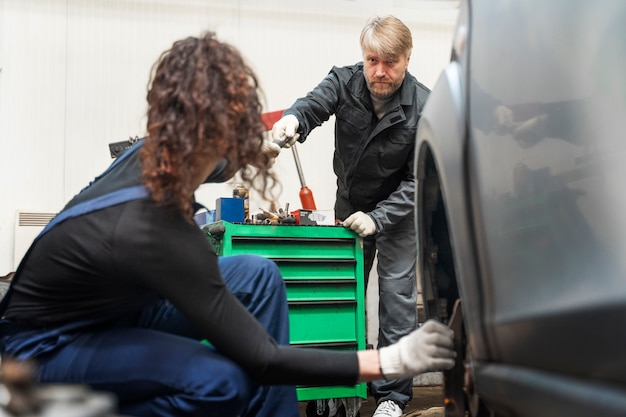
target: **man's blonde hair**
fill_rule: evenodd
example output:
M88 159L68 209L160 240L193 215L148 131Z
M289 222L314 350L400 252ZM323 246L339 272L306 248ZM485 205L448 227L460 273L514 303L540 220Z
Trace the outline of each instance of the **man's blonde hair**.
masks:
M412 48L412 36L408 27L400 20L393 16L389 15L381 18L377 16L370 18L361 33L360 40L362 51L369 50L384 58L396 58L404 54L407 58L410 56Z

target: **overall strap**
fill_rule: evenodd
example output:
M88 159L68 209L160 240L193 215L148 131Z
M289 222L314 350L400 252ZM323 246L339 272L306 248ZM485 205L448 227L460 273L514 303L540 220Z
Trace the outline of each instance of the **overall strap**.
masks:
M137 199L147 198L149 194L147 188L142 185L138 185L120 189L92 199L84 201L62 211L53 218L46 226L37 237L35 241L41 236L53 227L68 219L111 206ZM141 147L144 140L140 140L122 154L101 174L89 185L83 189L83 191L91 186L91 185L104 177L118 165Z
M68 219L76 217L108 207L134 200L146 198L149 196L149 191L144 185L138 185L137 186L127 187L75 205L63 211L53 218L40 233L35 240L35 241L52 228L57 225Z
M73 218L112 206L138 199L144 199L149 197L149 190L144 185L138 185L120 189L89 200L84 201L62 211L53 218L38 235L33 241L31 245L21 261L12 279L9 288L0 303L0 317L2 317L7 305L14 286L16 282L20 277L22 268L36 242L46 233L54 227L67 220ZM139 141L114 161L94 182L102 178L123 160L133 153L142 145L142 141Z
M14 286L20 275L21 270L37 240L38 240L46 233L55 226L69 219L74 218L101 209L130 201L140 199L148 198L149 194L149 190L142 185L125 188L109 193L94 199L85 201L61 212L43 229L35 239L21 261L12 279L9 287L0 304L0 317L2 317L7 305Z

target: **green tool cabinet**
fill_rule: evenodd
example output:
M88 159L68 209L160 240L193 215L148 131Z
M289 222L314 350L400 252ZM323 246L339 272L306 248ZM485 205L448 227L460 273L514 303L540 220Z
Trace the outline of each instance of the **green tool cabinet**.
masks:
M351 230L338 226L260 225L243 224L221 221L203 227L219 255L254 254L271 259L278 265L286 284L290 324L290 342L291 346L315 347L344 350L365 350L365 292L363 274L363 251L361 239ZM339 386L317 387L297 386L297 393L299 401L333 398L356 397L367 398L366 384L362 383L352 387ZM222 235L220 225L225 229Z

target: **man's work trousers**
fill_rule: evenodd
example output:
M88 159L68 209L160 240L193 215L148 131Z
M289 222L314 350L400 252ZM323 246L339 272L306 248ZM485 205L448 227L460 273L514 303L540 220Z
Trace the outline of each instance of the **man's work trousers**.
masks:
M396 342L403 336L418 328L417 304L416 259L417 251L413 216L407 216L397 224L385 229L377 234L364 238L364 258L366 283L376 255L379 293L379 307L378 318L379 322L378 341L378 347L384 347ZM412 378L405 379L384 381L373 381L371 385L372 394L378 403L385 400L394 400L403 410L412 397Z

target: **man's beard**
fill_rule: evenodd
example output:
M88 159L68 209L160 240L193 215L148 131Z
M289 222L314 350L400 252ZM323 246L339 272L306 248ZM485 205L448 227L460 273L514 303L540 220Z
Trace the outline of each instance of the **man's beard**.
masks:
M366 78L367 87L372 95L379 98L385 98L389 97L395 93L399 88L403 80L396 82L386 83L382 84L374 82Z

